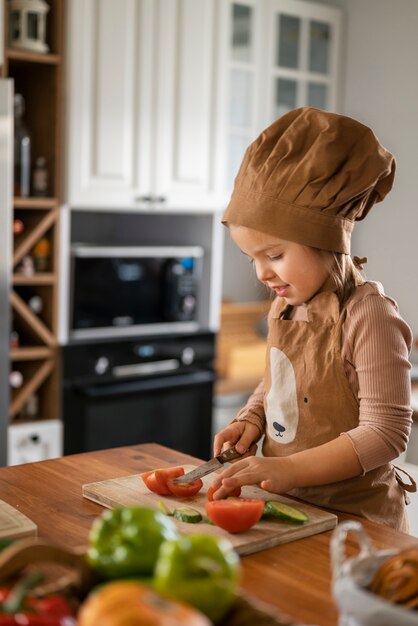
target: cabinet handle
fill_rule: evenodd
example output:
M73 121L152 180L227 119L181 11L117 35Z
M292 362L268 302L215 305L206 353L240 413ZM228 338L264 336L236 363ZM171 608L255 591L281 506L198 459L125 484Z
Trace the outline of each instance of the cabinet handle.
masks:
M167 197L163 196L162 196L140 195L142 196L136 196L133 200L137 202L152 203L161 203L166 202L166 198Z
M134 199L135 202L144 202L148 203L153 201L153 197L149 195L143 195L141 196L136 196Z

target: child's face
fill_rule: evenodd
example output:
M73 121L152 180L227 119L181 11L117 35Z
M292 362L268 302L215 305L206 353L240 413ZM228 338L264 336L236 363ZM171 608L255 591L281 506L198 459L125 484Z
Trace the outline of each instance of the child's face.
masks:
M314 249L303 245L288 241L242 226L230 225L230 233L232 238L244 254L250 257L254 262L257 276L259 280L270 288L279 296L284 298L291 305L295 306L306 302L319 291L329 276L329 271L319 253Z

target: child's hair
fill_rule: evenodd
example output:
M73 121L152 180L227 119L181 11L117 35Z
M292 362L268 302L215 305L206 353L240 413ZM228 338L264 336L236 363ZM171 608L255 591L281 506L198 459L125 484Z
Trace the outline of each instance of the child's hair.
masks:
M326 266L329 271L330 277L334 280L335 286L335 291L338 298L341 311L356 287L365 282L363 277L350 255L342 253L326 251L317 249Z

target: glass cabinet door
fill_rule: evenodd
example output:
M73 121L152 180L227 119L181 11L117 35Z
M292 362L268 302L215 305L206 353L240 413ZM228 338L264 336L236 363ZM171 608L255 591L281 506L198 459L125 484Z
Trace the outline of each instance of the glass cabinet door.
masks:
M233 186L233 180L237 172L246 148L254 137L255 131L257 76L258 71L257 62L256 30L257 18L257 0L240 0L242 1L229 2L227 19L228 25L227 68L227 123L226 128L227 136L226 143L227 147L226 162L226 186L230 191Z
M307 105L323 109L333 109L336 105L336 82L337 60L336 50L339 33L340 11L334 8L293 0L270 0L270 22L272 31L270 36L269 85L269 116L271 121L279 117L294 108Z
M300 0L219 0L220 18L219 24L221 93L221 118L219 135L220 155L215 166L217 178L227 194L232 190L234 179L246 148L264 128L276 119L294 108L307 105L322 109L337 110L338 65L341 11L337 8Z

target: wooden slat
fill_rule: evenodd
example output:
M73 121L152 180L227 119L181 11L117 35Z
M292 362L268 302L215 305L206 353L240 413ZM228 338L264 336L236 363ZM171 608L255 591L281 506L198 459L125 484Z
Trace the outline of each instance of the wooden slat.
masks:
M9 355L11 361L27 361L48 359L53 356L53 352L51 348L47 347L37 347L29 347L17 348L10 351Z
M48 360L43 363L27 383L19 390L11 404L10 413L12 419L21 410L31 395L36 391L49 375L53 369L55 363L54 360Z
M38 63L53 65L58 65L61 61L61 56L56 54L40 53L22 50L15 48L7 48L5 52L5 56L10 60Z
M37 225L30 232L26 237L24 237L19 246L15 250L13 256L13 267L15 267L22 259L34 246L37 242L44 234L47 231L54 225L58 217L58 210L52 210L51 212L47 213Z
M60 207L59 206L59 200L56 198L51 198L47 197L43 198L27 197L14 197L13 202L14 208L20 209L31 210L48 210Z
M13 285L25 286L48 285L52 285L57 282L57 278L56 274L44 272L45 273L38 273L31 276L25 276L27 275L17 273L13 275L12 279Z
M12 306L18 314L28 325L37 336L45 343L49 346L55 346L57 343L57 339L51 331L30 309L19 295L14 291L11 292L11 302Z

